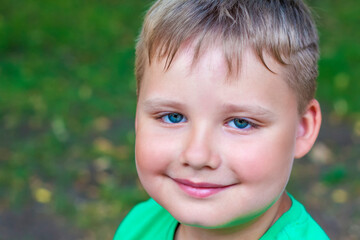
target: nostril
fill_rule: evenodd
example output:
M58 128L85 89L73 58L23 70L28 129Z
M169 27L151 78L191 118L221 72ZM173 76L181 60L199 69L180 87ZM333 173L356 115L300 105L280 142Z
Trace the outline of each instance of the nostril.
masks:
M186 162L184 162L181 164L185 167L189 167L190 165Z
M190 167L197 170L204 169L216 169L219 165L221 161L220 160L209 148L205 148L197 149L192 148L184 152L181 162L184 167Z

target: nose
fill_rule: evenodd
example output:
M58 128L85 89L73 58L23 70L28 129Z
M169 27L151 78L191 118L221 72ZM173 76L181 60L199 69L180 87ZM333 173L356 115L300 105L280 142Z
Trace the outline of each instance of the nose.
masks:
M221 163L220 157L216 150L216 140L213 132L206 128L207 127L201 126L203 127L194 127L189 131L185 141L183 150L181 158L181 162L184 166L191 167L197 170L204 169L215 169L219 167Z

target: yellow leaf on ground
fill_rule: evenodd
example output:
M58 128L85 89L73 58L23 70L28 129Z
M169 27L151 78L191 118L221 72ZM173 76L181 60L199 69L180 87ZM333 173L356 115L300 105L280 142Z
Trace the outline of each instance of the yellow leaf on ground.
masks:
M36 201L40 202L41 203L48 203L50 202L52 197L52 193L48 190L44 188L39 188L35 189L35 197Z

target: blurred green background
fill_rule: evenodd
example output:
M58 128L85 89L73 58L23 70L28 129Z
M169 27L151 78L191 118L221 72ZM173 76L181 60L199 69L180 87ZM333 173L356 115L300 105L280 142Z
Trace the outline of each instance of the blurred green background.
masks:
M136 177L134 162L134 118L136 101L133 71L134 45L145 11L151 5L149 0L90 0L86 1L64 0L1 0L0 5L0 239L111 239L119 223L134 204L147 198ZM308 2L315 12L320 33L321 47L320 73L317 96L322 106L324 117L324 122L318 141L308 156L296 161L288 190L303 203L333 239L357 239L360 235L360 93L360 30L360 1L314 0Z

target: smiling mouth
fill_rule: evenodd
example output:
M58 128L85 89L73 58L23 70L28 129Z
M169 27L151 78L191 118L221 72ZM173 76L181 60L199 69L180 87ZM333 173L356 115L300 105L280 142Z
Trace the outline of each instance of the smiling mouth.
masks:
M225 185L222 185L210 183L201 182L199 183L195 183L191 181L184 179L178 179L176 178L172 180L174 180L180 188L181 189L188 195L195 198L205 198L209 197L234 185L236 184Z

